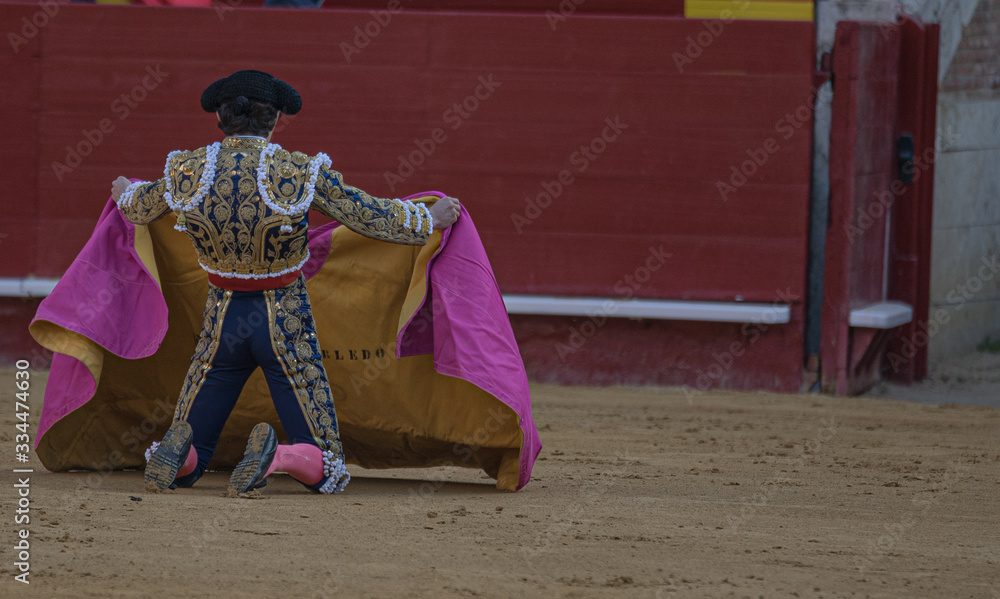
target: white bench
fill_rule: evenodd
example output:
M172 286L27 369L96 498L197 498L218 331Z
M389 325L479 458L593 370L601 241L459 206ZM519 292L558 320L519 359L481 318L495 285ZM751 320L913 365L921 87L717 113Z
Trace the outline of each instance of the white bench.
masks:
M790 322L790 306L777 303L726 302L634 299L627 300L612 298L573 297L509 294L502 297L509 314L519 314L578 316L596 316L718 322L783 324ZM0 297L44 297L50 294L59 279L11 278L0 278ZM854 313L852 312L852 326L873 326L869 325L854 325Z
M849 326L856 327L882 329L890 329L911 322L913 318L913 310L911 306L905 303L896 301L886 301L873 304L859 309L851 310L849 317Z
M44 297L49 295L55 287L59 279L13 278L0 278L0 297Z
M789 305L756 303L666 300L563 297L559 296L519 295L503 295L508 314L519 314L578 316L598 316L698 321L781 324L790 322L790 309Z

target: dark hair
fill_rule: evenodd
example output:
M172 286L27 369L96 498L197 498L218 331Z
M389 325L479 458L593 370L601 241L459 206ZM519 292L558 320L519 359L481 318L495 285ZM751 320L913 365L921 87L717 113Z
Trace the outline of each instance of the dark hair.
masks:
M278 109L269 104L249 100L243 96L238 96L237 98L223 102L219 107L218 111L220 119L217 126L227 135L242 134L266 137L275 127L278 116Z

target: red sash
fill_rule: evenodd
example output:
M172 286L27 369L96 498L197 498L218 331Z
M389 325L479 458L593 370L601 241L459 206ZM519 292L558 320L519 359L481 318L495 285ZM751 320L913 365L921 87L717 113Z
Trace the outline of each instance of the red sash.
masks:
M210 273L208 275L209 282L213 285L220 288L235 291L256 291L281 288L295 281L301 273L301 269L299 269L279 276L266 278L254 279L229 278Z

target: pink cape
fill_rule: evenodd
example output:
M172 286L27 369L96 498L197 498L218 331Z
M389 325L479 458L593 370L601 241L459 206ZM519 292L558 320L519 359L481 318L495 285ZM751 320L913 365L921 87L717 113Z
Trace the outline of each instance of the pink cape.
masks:
M418 309L399 332L396 345L397 358L433 353L433 367L437 373L469 382L504 403L517 417L521 434L517 471L517 490L527 484L541 445L531 413L530 392L524 367L492 269L472 219L465 210L459 220L442 234L438 251L426 262L427 290ZM136 251L137 228L122 218L113 201L108 201L91 238L50 295L41 302L31 326L37 341L51 349L53 336L73 339L78 335L121 359L136 360L154 355L168 333L168 304L156 280ZM46 436L59 421L87 404L96 393L102 370L81 352L74 357L56 352L46 388L36 448L45 444ZM310 260L303 270L308 279L320 272L330 253L331 233L338 223L330 223L310 231ZM72 451L87 441L78 439L58 447L48 443L49 453ZM438 191L409 196L443 196ZM400 401L405 401L405 389L400 389ZM315 314L319 327L324 316Z

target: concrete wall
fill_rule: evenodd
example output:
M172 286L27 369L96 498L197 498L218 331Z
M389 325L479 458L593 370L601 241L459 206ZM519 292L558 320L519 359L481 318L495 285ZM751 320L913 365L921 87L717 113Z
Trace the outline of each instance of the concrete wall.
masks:
M893 21L900 12L941 25L937 145L931 292L931 319L939 324L929 343L930 365L952 356L970 353L988 335L1000 338L1000 273L989 268L1000 268L1000 84L1000 0L873 0L863 1L819 0L816 5L817 56L832 49L836 23L841 20ZM815 117L814 180L812 198L814 214L825 215L829 188L829 94L821 94ZM822 263L821 235L813 235L811 261ZM823 231L825 222L820 215L813 220L814 231ZM811 293L821 292L821 281L811 281Z
M972 352L986 335L1000 339L1000 272L993 271L1000 268L1000 0L980 0L972 11L963 5L961 13L942 14L942 23L953 23L948 41L954 49L942 77L938 106L938 161L936 166L931 311L946 309L951 319L931 341L929 357L932 363L954 356Z

